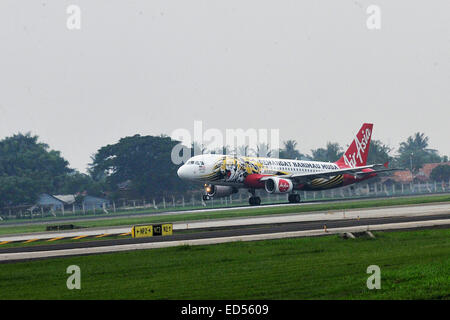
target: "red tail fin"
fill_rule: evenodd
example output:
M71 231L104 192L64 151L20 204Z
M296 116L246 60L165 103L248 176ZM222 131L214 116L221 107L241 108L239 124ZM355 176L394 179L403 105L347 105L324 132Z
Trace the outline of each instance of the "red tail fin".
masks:
M372 132L373 124L368 123L364 123L361 128L358 132L355 139L352 142L348 149L340 159L335 163L341 166L348 166L353 167L362 166L366 165L369 148Z

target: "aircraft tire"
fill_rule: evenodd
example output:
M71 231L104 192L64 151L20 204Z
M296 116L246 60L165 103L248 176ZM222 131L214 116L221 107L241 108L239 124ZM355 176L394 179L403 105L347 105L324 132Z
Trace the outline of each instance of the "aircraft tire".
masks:
M300 201L300 195L298 194L290 194L289 196L288 194L288 199L289 203L299 203Z
M254 196L253 196L249 198L249 204L253 206L256 206L260 205L261 201L260 197Z

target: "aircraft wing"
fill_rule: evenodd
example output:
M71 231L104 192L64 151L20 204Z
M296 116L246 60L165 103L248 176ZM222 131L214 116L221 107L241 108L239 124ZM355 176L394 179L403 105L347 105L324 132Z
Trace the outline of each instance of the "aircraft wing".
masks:
M396 168L388 169L380 169L378 170L374 169L379 167L386 166L386 164L376 164L372 165L369 165L351 168L338 169L324 172L308 173L291 174L281 175L275 175L276 177L280 177L289 179L293 180L298 183L307 182L317 178L327 178L339 175L346 174L350 174L356 177L363 177L375 173L386 172L390 171L401 170ZM274 176L266 176L262 178L261 177L260 181L264 181ZM369 171L361 171L364 169L373 169Z

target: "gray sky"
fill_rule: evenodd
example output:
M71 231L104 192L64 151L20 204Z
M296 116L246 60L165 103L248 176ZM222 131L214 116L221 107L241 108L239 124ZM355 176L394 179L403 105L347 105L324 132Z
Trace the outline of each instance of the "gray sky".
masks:
M194 120L202 120L205 129L212 128L279 128L281 139L297 139L301 152L309 153L312 148L323 147L328 140L347 145L363 122L374 122L373 139L379 139L395 148L410 135L420 130L430 137L431 146L450 156L450 18L450 0L345 1L325 0L298 1L224 0L131 1L91 0L1 0L0 5L0 138L19 132L30 131L63 155L74 168L84 171L91 156L98 148L128 135L170 133L177 128L193 129ZM367 7L373 3L381 8L381 30L370 30L366 27ZM66 26L67 8L72 3L81 8L81 30L69 30Z

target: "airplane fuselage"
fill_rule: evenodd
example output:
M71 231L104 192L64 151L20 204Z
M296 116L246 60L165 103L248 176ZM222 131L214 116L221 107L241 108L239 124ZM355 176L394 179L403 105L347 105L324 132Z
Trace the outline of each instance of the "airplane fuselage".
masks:
M183 179L201 182L201 183L244 188L262 189L266 186L260 179L267 176L276 176L281 177L293 174L317 174L327 172L343 168L335 163L327 162L296 160L286 159L251 157L241 157L225 155L209 154L205 154L192 157L178 171L178 175ZM361 181L368 178L358 179L351 175L345 174L339 174L329 177L319 177L307 182L294 185L294 190L324 190L343 186Z

